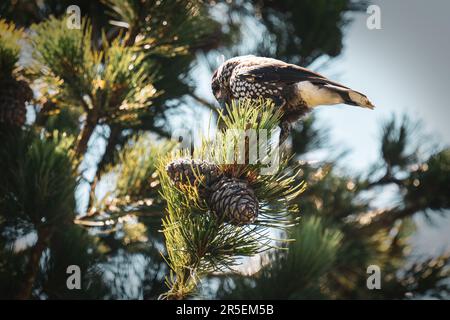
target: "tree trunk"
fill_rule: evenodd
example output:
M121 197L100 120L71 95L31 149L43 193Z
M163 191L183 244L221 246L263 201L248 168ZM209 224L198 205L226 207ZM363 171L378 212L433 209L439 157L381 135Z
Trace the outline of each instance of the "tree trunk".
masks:
M90 194L88 208L90 208L94 199L96 186L106 166L110 161L114 154L114 151L121 133L121 127L117 125L113 124L110 127L110 133L105 151L102 157L97 166L96 174L90 186Z
M28 263L26 267L23 285L22 287L16 296L17 299L22 300L30 299L32 290L39 268L40 260L43 252L47 246L50 239L51 234L50 229L44 228L38 231L38 238L36 243L31 250L31 251Z
M78 158L85 154L85 153L87 149L88 143L91 136L94 131L98 121L98 117L96 115L88 113L87 116L86 123L82 130L82 131L79 136L76 149L76 157Z

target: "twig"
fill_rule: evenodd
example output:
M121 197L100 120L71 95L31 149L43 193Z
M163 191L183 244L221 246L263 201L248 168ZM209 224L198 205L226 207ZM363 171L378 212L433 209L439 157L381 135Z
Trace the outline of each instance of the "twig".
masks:
M218 114L218 109L211 103L205 99L204 99L200 97L194 93L193 92L189 94L192 98L203 105L211 110L216 114Z

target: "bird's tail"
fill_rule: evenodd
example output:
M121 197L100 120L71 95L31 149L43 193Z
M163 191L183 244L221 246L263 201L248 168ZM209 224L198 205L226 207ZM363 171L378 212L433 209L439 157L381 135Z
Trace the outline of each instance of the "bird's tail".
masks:
M297 89L303 101L307 106L312 107L323 105L330 105L342 103L358 106L365 108L373 109L374 105L370 101L365 95L349 88L327 79L318 79L321 80L314 83L307 81L302 81L297 84Z
M368 98L367 96L361 93L356 91L349 88L339 87L332 85L325 85L324 87L329 90L338 94L341 98L345 104L357 106L365 108L374 109L375 107Z

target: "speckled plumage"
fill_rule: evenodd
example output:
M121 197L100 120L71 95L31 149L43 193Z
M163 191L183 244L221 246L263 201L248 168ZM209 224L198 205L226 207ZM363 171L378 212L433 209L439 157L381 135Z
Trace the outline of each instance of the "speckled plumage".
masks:
M372 105L365 95L330 80L321 75L304 68L275 59L255 56L240 56L225 61L215 72L212 79L212 91L217 100L222 104L243 98L253 99L264 98L270 98L278 107L282 108L283 114L281 126L282 130L280 140L284 141L290 130L291 124L304 115L317 105L342 103L364 107L372 109Z

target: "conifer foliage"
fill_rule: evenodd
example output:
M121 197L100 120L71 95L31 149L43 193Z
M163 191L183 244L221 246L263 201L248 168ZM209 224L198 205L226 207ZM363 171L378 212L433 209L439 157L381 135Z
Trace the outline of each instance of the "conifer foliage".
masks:
M311 62L339 55L342 48L342 28L349 23L349 13L363 8L349 0L323 1L271 1L127 0L77 1L31 0L0 3L0 299L159 299L221 298L302 299L379 298L402 299L430 297L449 298L450 255L446 252L420 257L411 251L411 238L419 227L416 218L446 216L449 208L450 154L447 146L430 147L416 136L419 131L408 118L387 120L380 133L379 160L364 174L348 174L342 169L343 157L328 156L324 161L306 161L336 146L329 144L325 127L319 127L313 117L307 118L294 130L291 141L280 148L275 138L281 114L269 100L239 100L220 112L202 91L209 86L208 70L215 68L218 55L259 54L309 66ZM217 125L204 125L200 139L187 148L170 136L206 110ZM378 265L382 271L381 290L368 290L366 283L368 265ZM68 265L81 268L81 290L71 290L66 285ZM79 28L68 28L67 6L79 5L81 14ZM380 203L379 195L391 192L395 197ZM247 262L254 256L261 257L261 265Z
M20 127L25 123L26 117L26 108L25 104L33 98L33 93L27 82L20 78L20 71L17 64L19 58L20 46L20 41L23 36L23 30L16 28L14 24L7 24L4 20L0 20L0 31L2 34L2 38L0 38L0 70L2 70L0 77L0 122L5 125Z
M172 271L167 280L170 290L162 297L179 299L185 298L194 293L199 280L212 272L227 270L235 264L237 256L252 256L273 246L269 233L269 227L276 227L282 229L294 224L298 217L297 207L292 205L292 201L297 198L304 189L302 181L296 181L296 170L290 173L285 171L287 162L270 174L262 177L261 168L268 165L265 160L280 152L279 148L269 144L259 144L259 148L263 149L262 156L255 159L254 163L247 161L238 162L242 155L236 146L244 130L254 129L257 135L261 132L273 132L280 115L269 101L254 102L250 101L243 101L230 107L227 115L221 114L220 119L226 125L222 132L217 133L215 142L204 138L201 146L194 151L192 160L185 159L181 150L172 156L176 158L161 166L160 172L163 196L167 203L167 215L163 220L163 230L166 242L167 260ZM249 150L247 142L247 154Z

